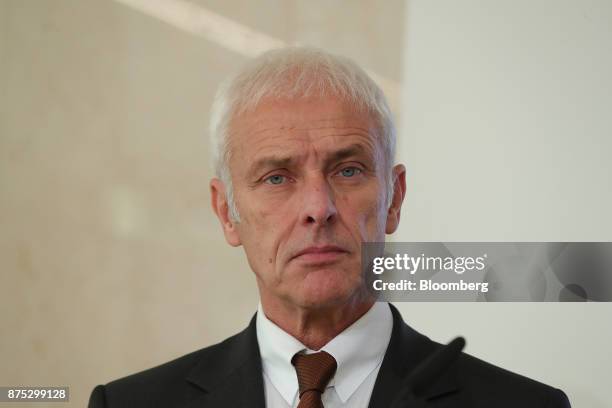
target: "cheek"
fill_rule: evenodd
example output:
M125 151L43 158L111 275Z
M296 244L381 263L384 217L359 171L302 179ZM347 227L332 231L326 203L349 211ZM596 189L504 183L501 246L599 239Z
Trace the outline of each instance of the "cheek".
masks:
M265 206L245 209L245 212L240 214L242 220L240 227L241 237L245 251L251 255L254 261L266 268L276 263L279 247L283 241L284 232L287 227L287 221L289 218L282 212L284 211L282 207Z
M358 197L354 196L350 198L342 196L342 204L344 211L346 221L350 227L359 229L360 240L373 241L380 240L380 232L384 231L385 217L386 213L380 201L372 198L377 196L374 192L370 194L363 194Z
M368 241L373 241L375 242L384 240L385 223L386 219L386 213L383 211L381 211L381 206L376 203L368 208L367 217L365 222L367 230L368 236Z

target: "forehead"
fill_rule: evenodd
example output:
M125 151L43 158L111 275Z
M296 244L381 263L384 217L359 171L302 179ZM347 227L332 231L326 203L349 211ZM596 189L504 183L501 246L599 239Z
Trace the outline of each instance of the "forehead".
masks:
M376 126L370 114L338 98L329 97L327 98L303 98L295 100L267 100L259 104L257 108L236 117L230 125L229 140L229 147L233 154L245 157L239 153L249 152L246 156L251 157L267 150L298 150L314 146L321 148L330 148L344 144L359 144L370 150L375 150L377 137Z

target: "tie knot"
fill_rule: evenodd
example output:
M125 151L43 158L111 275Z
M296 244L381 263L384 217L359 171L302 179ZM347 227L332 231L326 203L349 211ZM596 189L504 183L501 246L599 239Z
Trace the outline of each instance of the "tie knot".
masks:
M325 388L335 373L337 366L336 360L328 352L322 351L311 354L302 354L298 353L293 356L292 361L297 373L300 398L306 391L316 391L322 394Z

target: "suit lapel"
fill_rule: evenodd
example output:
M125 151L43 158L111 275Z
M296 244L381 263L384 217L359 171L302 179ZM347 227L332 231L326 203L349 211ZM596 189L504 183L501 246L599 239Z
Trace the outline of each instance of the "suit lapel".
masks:
M210 408L214 407L265 408L265 401L261 359L257 340L254 316L246 330L216 346L216 350L204 356L188 375L186 380L202 391L183 408ZM369 408L389 408L396 396L405 386L406 377L426 358L441 346L417 332L404 323L400 313L393 305L389 304L393 317L393 327L390 341L386 352L370 399ZM454 371L450 370L425 391L425 400L453 393L459 389Z
M426 358L434 352L440 345L417 332L404 323L400 313L393 305L389 304L393 317L393 327L390 341L386 352L370 399L369 408L389 408L397 395L405 386L406 377ZM459 389L453 371L448 373L439 379L427 389L424 396L426 400L454 392Z
M254 315L249 325L244 331L220 344L215 352L204 357L194 368L187 377L187 381L200 388L202 392L184 408L207 407L244 407L265 408L264 390L261 361L256 333Z

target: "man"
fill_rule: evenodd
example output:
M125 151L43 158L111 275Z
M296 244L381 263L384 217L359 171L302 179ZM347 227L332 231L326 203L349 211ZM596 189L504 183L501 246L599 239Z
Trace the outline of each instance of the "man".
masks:
M258 284L261 304L246 330L218 344L149 370L95 388L90 400L90 407L326 407L389 407L406 386L405 380L418 365L439 349L439 345L407 326L396 309L386 302L376 302L367 288L361 265L361 242L381 242L397 229L406 188L404 165L393 165L395 130L383 93L364 72L351 61L315 49L291 48L270 52L258 58L220 90L213 108L211 129L215 139L217 176L210 184L213 207L229 245L243 247ZM570 405L563 392L501 369L462 353L447 369L419 391L418 402L427 407L566 407Z

